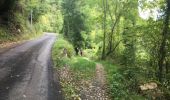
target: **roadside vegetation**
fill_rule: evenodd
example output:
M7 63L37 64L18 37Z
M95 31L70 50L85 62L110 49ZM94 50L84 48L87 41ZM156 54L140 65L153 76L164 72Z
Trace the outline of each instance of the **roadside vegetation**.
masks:
M158 0L154 1L146 0L104 0L98 1L100 0L85 0L87 1L79 0L80 1L72 0L59 0L59 8L61 12L63 19L62 27L60 32L63 36L66 41L72 45L73 56L64 58L65 66L70 66L71 73L75 74L71 77L74 81L68 82L69 83L73 83L74 93L77 94L82 100L81 93L75 86L76 86L75 80L75 76L78 70L73 70L72 68L80 70L81 73L87 73L85 72L81 72L82 68L88 71L87 74L91 75L92 72L94 76L90 78L92 79L95 75L94 66L89 69L93 71L85 69L90 65L86 66L83 61L82 64L75 63L80 66L74 67L77 66L73 64L74 60L81 62L81 59L88 59L86 61L95 62L95 68L99 64L101 64L105 70L106 75L104 75L106 79L107 88L107 92L110 99L118 99L116 100L125 99L133 100L135 99L139 100L150 99L161 99L165 100L169 98L170 94L170 90L169 86L170 82L169 71L169 37L168 33L169 27L169 20L170 12L169 14L170 2L167 0ZM143 14L146 11L150 11L147 16ZM83 50L83 57L81 57L79 53ZM67 47L63 44L62 50ZM80 59L76 57L78 57L82 58ZM79 76L78 78L76 80L79 80Z
M65 39L64 39L62 35L59 35L58 38L55 43L53 48L53 52L52 54L55 67L56 70L60 70L58 72L60 76L60 81L63 88L64 95L66 99L71 100L75 99L79 99L81 95L80 94L80 86L85 83L88 83L89 80L93 79L95 71L95 67L96 63L93 61L92 61L85 57L77 56L76 57L74 49L72 45ZM67 52L64 52L64 50L67 50Z
M1 12L0 19L0 45L6 45L4 44L14 43L19 41L28 40L39 36L45 32L59 32L56 30L60 30L61 26L58 25L62 23L62 19L58 17L60 14L59 9L57 9L57 4L55 1L51 0L41 0L43 1L37 0L2 0L0 3L0 14ZM58 19L57 21L53 21L53 19Z

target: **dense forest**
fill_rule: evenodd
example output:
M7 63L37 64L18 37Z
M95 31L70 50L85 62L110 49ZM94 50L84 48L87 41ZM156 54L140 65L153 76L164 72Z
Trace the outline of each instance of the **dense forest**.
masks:
M72 60L71 56L80 56L78 50L83 50L83 56L93 61L103 63L103 66L108 66L110 67L105 67L108 93L111 99L122 100L122 99L133 100L168 100L170 97L170 22L169 24L170 16L170 0L0 0L0 44L5 41L13 40L17 40L13 38L21 38L25 36L33 36L30 34L38 34L44 32L52 32L59 33L59 37L67 41L68 42L61 41L55 44L63 43L64 46L60 46L67 49L68 58L60 58L54 59L58 62L55 66L60 66L69 62L68 59ZM60 54L56 54L57 56L61 56Z

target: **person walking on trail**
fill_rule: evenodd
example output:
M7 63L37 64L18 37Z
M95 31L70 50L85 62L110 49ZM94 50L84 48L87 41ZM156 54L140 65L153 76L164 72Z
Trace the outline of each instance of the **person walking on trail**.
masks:
M77 47L74 48L75 50L77 56L79 53L79 48Z
M80 49L80 56L83 56L83 51L84 50Z

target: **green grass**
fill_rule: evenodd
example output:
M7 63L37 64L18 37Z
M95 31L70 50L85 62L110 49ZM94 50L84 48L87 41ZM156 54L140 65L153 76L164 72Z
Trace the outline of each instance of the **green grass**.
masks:
M117 71L117 65L114 64L108 61L100 61L100 63L102 63L104 67L106 72L107 72L107 78L109 81L113 81L113 76L112 78L113 74L115 74Z
M65 99L68 100L77 100L79 97L79 88L78 84L82 81L92 80L95 73L96 62L92 61L85 57L77 56L75 56L75 54L73 46L65 39L64 39L62 35L59 35L58 38L55 43L53 47L52 54L54 64L56 69L59 70L65 67L69 68L70 73L71 77L71 79L61 80L62 90L64 93ZM63 49L65 48L67 49L68 57L65 57L63 54Z
M63 67L67 66L65 65L70 65L70 57L71 59L73 55L74 57L74 49L72 45L66 40L64 39L62 35L58 35L58 37L55 43L54 44L52 52L52 56L54 64L56 68ZM64 57L63 53L63 49L66 48L67 49L68 57Z
M75 58L71 59L71 67L70 67L73 72L75 72L75 76L76 80L82 80L80 79L89 80L93 78L91 77L93 77L95 72L96 64L95 62L88 59L84 57L73 57Z
M13 33L9 33L11 32L5 28L0 27L0 45L2 43L11 42L15 42L24 40L28 40L36 38L41 36L43 34L39 32L34 32L30 33L32 32L24 33L24 32L19 34L17 33L18 34Z

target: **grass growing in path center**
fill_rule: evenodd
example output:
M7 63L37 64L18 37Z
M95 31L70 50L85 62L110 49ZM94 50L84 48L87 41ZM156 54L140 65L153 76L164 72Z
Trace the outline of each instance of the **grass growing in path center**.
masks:
M94 76L95 68L96 63L95 62L88 59L84 57L73 57L75 58L71 59L71 67L70 67L73 72L75 72L75 77L77 80L81 80L82 78L87 80L92 78Z

